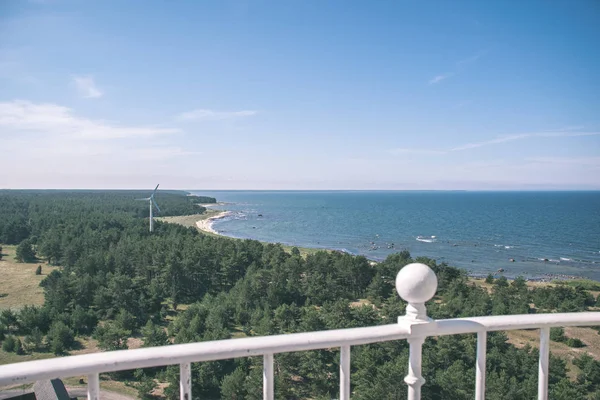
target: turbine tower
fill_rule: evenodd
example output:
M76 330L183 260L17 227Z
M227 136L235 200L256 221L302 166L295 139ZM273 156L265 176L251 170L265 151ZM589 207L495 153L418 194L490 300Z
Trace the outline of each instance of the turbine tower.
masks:
M150 196L151 197L141 199L137 199L135 200L142 201L149 201L149 231L153 233L153 205L156 207L158 212L160 212L160 209L154 198L154 196L156 193L159 186L159 184L158 183L156 187L154 190Z

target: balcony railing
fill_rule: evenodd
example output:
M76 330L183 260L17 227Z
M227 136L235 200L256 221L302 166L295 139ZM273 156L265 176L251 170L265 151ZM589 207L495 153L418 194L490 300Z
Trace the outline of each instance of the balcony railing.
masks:
M540 329L538 399L548 399L549 332L551 327L582 326L600 325L600 312L593 312L495 316L434 320L427 317L425 303L433 297L437 289L437 278L428 266L421 264L411 264L404 267L396 276L396 288L400 296L408 303L405 315L398 318L398 323L380 326L215 341L89 354L56 359L40 360L0 366L0 385L23 384L40 380L84 375L88 376L87 391L89 400L99 399L99 373L180 364L180 399L191 400L191 363L263 355L263 399L274 399L273 355L278 353L335 348L340 347L340 400L350 399L350 346L387 341L406 339L409 344L409 357L408 374L404 379L408 387L408 400L421 399L421 387L425 382L421 368L422 346L426 337L473 333L477 333L476 378L475 399L481 400L485 399L487 332L527 329Z

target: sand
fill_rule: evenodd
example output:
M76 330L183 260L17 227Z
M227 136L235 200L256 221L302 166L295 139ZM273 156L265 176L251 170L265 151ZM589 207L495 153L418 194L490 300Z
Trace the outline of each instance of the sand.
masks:
M204 219L196 221L196 226L201 230L207 232L219 235L217 231L212 228L212 226L216 220L224 218L230 215L232 213L229 211L223 211L209 218Z

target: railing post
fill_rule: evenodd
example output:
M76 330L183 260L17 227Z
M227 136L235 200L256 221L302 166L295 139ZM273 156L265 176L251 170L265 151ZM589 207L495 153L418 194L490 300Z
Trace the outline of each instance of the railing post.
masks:
M541 328L540 333L539 366L538 389L538 400L548 400L548 368L549 362L550 328Z
M191 363L184 363L180 365L180 400L192 400L191 376Z
M423 337L418 337L416 338L408 339L410 355L409 356L409 368L408 375L403 379L408 386L408 400L417 400L421 399L421 388L425 381L421 374L422 362L422 348L425 338Z
M273 361L273 354L265 354L263 362L263 400L274 400L274 392Z
M346 345L340 348L340 400L350 400L350 346Z
M97 374L92 374L88 375L87 380L88 378L87 389L87 399L90 400L99 400L100 396L99 383L99 374L95 373Z
M410 324L412 330L412 325L428 324L433 322L427 315L425 302L429 300L434 296L437 289L437 278L434 272L426 265L418 263L414 263L404 266L397 275L396 280L396 288L401 298L407 302L406 314L398 319L399 323ZM404 379L408 386L408 400L419 400L421 397L421 388L425 381L422 375L422 347L426 337L416 335L408 339L409 347L409 370L407 375Z
M481 331L477 333L477 355L476 368L476 391L475 400L485 400L486 365L487 337L487 331Z

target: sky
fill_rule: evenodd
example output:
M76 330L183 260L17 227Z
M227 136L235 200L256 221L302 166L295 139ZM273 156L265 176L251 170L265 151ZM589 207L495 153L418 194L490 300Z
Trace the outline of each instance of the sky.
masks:
M459 1L249 0L161 1L143 0L0 0L0 188L152 189L159 182L164 189L435 190L600 190L600 4L597 0Z

